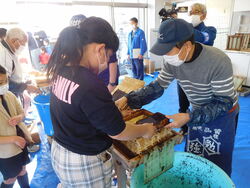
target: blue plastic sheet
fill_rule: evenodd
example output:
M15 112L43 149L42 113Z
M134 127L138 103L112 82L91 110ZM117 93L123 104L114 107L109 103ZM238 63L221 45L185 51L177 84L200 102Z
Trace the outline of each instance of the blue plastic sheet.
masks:
M39 132L41 139L42 142L40 146L41 148L39 152L36 155L37 164L36 169L31 181L30 186L32 188L56 188L58 183L59 183L59 180L54 171L52 167L51 160L50 152L51 146L48 142L47 137L44 132L44 131L41 124L38 125L39 129ZM32 166L34 162L33 161L30 165Z

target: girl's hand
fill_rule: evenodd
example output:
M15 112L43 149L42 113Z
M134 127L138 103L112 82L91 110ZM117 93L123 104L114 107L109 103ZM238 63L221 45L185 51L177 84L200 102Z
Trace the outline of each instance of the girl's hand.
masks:
M152 124L154 123L146 123L142 125L146 128L146 132L143 137L143 138L147 138L148 139L152 137L156 131L156 127Z
M22 149L26 146L26 142L25 139L19 136L14 136L12 137L13 141L11 141Z
M8 122L10 126L15 126L19 124L21 121L22 123L23 117L22 115L17 115L19 116L15 116L11 118L10 118Z

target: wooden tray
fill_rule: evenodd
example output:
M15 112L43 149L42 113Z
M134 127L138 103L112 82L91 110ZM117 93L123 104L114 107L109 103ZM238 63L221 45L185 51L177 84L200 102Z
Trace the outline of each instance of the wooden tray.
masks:
M150 152L156 147L161 147L162 144L166 142L173 142L177 143L181 140L182 140L182 136L176 132L175 131L166 129L164 126L169 123L169 120L166 118L156 125L154 125L158 127L158 131L151 139L139 138L135 140L131 141L121 141L115 140L113 141L114 149L114 155L116 155L124 164L127 168L133 168L142 163L143 163L143 156ZM140 110L136 111L131 115L124 118L125 121L130 121L137 117L142 116L151 116L154 114L153 113L146 110ZM141 150L139 149L141 145L146 146ZM134 151L132 148L132 151L130 146L134 147ZM166 137L160 137L158 136L163 136L162 135Z

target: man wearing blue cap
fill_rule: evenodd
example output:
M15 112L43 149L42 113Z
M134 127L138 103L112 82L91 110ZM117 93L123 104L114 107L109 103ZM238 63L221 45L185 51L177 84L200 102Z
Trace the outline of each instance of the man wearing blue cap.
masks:
M173 121L165 127L170 128L179 128L188 123L188 134L186 144L186 151L202 156L213 162L223 169L230 177L231 173L232 155L234 145L235 131L239 110L237 93L234 90L232 65L230 60L227 55L220 50L213 47L194 42L193 29L192 25L181 19L170 19L162 23L159 30L159 37L156 43L151 50L152 53L164 57L163 69L157 79L145 87L137 91L129 93L126 97L121 98L117 103L118 109L123 110L129 107L133 109L138 109L147 104L160 97L172 81L176 79L186 94L193 108L185 113L178 113L167 117Z

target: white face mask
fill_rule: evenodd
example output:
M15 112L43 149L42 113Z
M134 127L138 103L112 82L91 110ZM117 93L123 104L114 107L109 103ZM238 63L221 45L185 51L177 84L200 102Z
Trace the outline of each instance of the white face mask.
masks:
M132 30L136 30L137 26L136 28L136 25L131 25Z
M172 56L166 55L163 56L164 60L169 64L175 66L179 66L183 64L186 60L187 56L188 56L189 52L187 53L185 59L183 60L179 59L179 55L181 51L181 49L178 54Z
M102 64L100 58L97 54L98 64L98 75L106 69L107 67L108 62L107 61L107 57L106 53L104 53L105 55L105 60Z
M25 48L26 47L22 45L21 44L19 48L15 50L15 55L20 55L21 53Z
M191 18L191 22L194 27L198 26L202 21L201 22L200 15L192 15Z
M7 84L0 86L0 95L4 95L8 92L9 88L9 85Z

